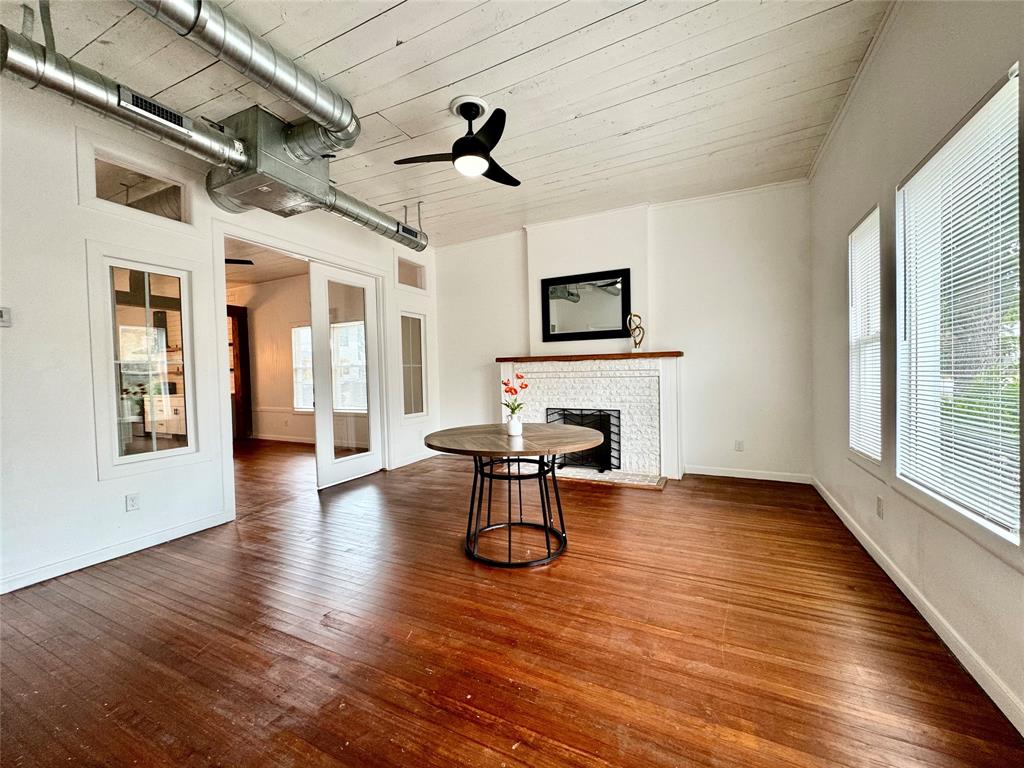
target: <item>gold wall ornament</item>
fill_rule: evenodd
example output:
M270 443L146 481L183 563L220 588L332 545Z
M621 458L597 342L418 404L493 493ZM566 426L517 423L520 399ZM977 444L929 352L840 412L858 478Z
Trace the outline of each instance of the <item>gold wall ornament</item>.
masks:
M638 314L634 313L630 313L627 319L627 327L632 338L634 351L639 350L645 335L645 330L642 324L642 317Z

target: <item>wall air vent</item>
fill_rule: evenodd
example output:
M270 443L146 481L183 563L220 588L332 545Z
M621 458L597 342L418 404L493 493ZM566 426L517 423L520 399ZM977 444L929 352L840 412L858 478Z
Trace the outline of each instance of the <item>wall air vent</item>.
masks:
M184 133L190 133L191 121L186 117L123 86L119 86L119 106L145 116L150 119L176 129Z

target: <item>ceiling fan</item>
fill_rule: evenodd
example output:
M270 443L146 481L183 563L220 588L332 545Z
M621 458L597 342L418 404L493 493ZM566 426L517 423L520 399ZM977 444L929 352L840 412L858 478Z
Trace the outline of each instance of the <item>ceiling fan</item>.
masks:
M396 165L432 162L451 162L458 171L468 177L480 176L508 186L519 186L521 182L506 171L489 155L501 138L506 123L506 112L496 108L481 128L474 133L473 121L481 118L488 110L487 103L478 97L462 96L455 98L449 106L452 113L468 121L468 132L453 143L451 152L416 156L395 160Z

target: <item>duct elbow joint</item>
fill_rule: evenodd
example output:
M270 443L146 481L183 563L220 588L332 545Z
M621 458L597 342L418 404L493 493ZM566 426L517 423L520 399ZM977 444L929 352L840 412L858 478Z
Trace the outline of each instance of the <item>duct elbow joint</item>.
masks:
M346 128L338 131L330 130L312 120L290 127L286 134L285 141L288 152L299 162L308 162L341 149L347 149L353 146L360 133L361 126L357 117L353 113Z

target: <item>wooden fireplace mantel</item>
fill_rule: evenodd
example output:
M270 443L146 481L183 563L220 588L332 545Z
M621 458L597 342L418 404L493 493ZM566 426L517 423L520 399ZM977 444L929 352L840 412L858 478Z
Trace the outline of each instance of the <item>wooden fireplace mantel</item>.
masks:
M498 363L525 362L540 362L559 361L566 362L596 360L615 360L641 358L656 358L683 357L683 351L638 352L633 352L598 354L552 355L498 357L494 360Z

